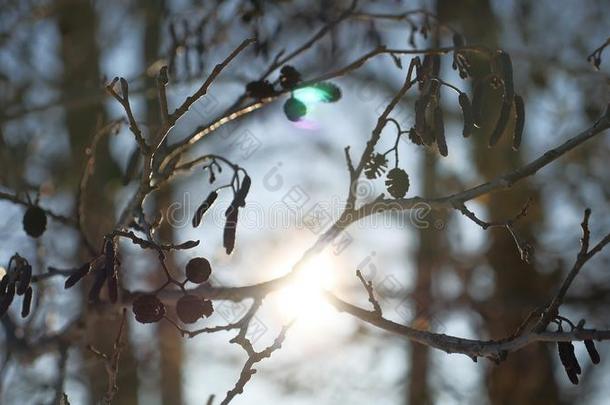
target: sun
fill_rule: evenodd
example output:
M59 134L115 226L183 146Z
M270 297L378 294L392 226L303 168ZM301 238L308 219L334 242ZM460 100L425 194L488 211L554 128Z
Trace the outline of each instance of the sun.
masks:
M295 321L295 327L298 334L303 333L307 334L324 329L336 321L337 311L324 298L323 290L334 290L337 286L336 273L338 269L337 259L329 253L322 253L311 259L304 265L290 282L270 298L274 311L283 323Z

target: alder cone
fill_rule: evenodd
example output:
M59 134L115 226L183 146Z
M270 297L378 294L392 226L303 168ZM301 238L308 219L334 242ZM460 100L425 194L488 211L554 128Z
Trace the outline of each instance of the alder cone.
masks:
M280 75L280 85L285 89L293 89L301 80L301 75L293 66L287 65L281 68Z
M154 323L159 321L162 319L166 312L164 304L153 294L144 294L135 299L132 305L132 310L135 315L137 321L141 323Z
M207 281L211 274L211 266L209 262L206 258L200 257L191 259L187 264L186 269L186 276L189 281L196 284L200 284Z
M204 316L208 317L213 313L213 307L211 301L203 299L195 295L185 295L179 299L176 305L176 309L177 315L181 322L189 324L195 322Z
M26 211L23 218L23 227L25 232L30 236L34 238L37 238L43 234L46 229L47 222L46 213L40 207L34 206L30 206Z
M271 97L275 95L275 91L273 86L267 79L262 81L255 81L248 83L246 87L246 91L249 96L253 98L259 99Z
M387 168L387 160L384 154L376 153L365 163L364 170L365 174L368 179L375 179L385 172Z
M399 168L394 168L387 173L387 179L385 183L388 191L394 198L400 198L404 197L407 192L409 188L409 179L407 173L403 170Z

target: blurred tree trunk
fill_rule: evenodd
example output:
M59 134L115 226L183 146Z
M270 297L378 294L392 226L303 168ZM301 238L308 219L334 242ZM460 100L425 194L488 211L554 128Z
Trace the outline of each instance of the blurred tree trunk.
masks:
M486 237L490 242L486 255L494 273L495 283L493 295L481 306L481 313L491 338L500 338L514 332L528 313L543 302L552 286L550 278L536 271L535 267L522 261L514 241L508 233L498 229L486 231ZM553 377L553 366L548 348L543 345L533 345L512 354L498 367L490 367L487 377L487 386L490 402L494 404L555 404L559 402L557 385ZM523 163L521 152L512 152L510 143L514 124L509 125L499 144L490 150L487 145L489 137L495 125L501 102L499 92L486 92L483 104L488 107L483 113L484 121L481 129L477 130L470 139L473 145L474 162L482 178L491 178ZM457 28L463 32L468 40L494 48L498 46L497 41L499 24L491 8L489 0L470 1L470 7L456 7L455 1L439 0L439 16L443 22L457 23ZM477 202L485 204L490 220L501 220L511 218L521 210L528 197L533 197L533 204L527 216L516 223L519 235L534 244L536 224L542 221L541 202L530 182L522 181L508 192L493 193ZM488 60L472 58L474 81L488 72ZM518 62L513 58L513 66ZM526 90L517 88L517 92Z
M158 341L160 357L160 386L162 403L169 405L178 405L183 403L182 392L182 340L175 327L168 322L159 322L158 327ZM156 61L159 55L163 8L163 2L159 0L153 1L143 1L141 5L145 22L144 49L144 60L146 68ZM146 99L146 114L147 122L152 131L156 130L160 124L158 118L160 113L158 101L155 97ZM171 203L173 191L173 185L169 185L155 194L157 210L166 214L166 209ZM165 218L159 230L158 236L163 242L172 243L174 235L171 224ZM152 284L157 285L162 283L166 280L164 274L157 272L152 277ZM150 73L147 77L147 88L152 89L156 88L156 77ZM167 264L170 269L177 268L171 251L167 256Z
M434 298L432 294L432 282L443 256L445 241L444 230L435 228L436 218L439 213L432 211L425 217L426 225L418 228L419 241L418 249L415 255L414 289L411 297L414 309L414 319L411 326L425 330L433 330L432 316L433 318ZM416 343L411 343L410 360L411 369L409 379L408 404L431 404L433 399L429 383L430 377L430 347ZM423 182L422 195L429 197L437 194L437 186L441 179L437 170L437 158L434 152L424 151L422 147L423 157L421 163L420 175ZM438 32L432 32L432 42L434 47L439 44Z
M99 53L96 37L97 17L91 2L77 0L57 0L58 23L61 36L61 56L63 63L63 76L61 82L61 90L67 99L77 99L87 94L87 90L100 91ZM98 146L95 172L90 181L85 197L86 212L99 214L86 216L85 230L94 245L101 247L103 234L112 229L114 217L111 188L113 184L119 177L119 170L109 156L108 142L104 140ZM81 171L84 166L85 152L95 130L97 121L104 117L102 101L79 108L65 109L66 127L69 134L72 161L66 162L60 177L63 184L67 183L73 190L77 189ZM87 315L87 342L103 352L110 353L118 330L120 321L119 316L106 317L98 316L89 309ZM126 346L122 352L118 383L121 395L116 396L115 405L128 404L132 405L137 403L138 380L133 356L130 349ZM96 403L102 399L106 391L107 376L103 364L93 355L84 353L87 360L91 402ZM86 289L83 289L83 301L87 302ZM67 170L68 167L80 170Z
M434 305L432 293L432 281L442 259L445 236L443 231L435 228L435 218L439 213L431 212L425 219L427 225L420 227L418 231L419 237L419 243L415 258L414 290L411 296L414 307L414 320L411 326L419 329L430 330L433 325L431 318ZM416 343L411 343L410 360L411 370L409 378L408 404L415 405L432 403L432 398L429 381L430 377L430 349L426 346ZM433 153L426 151L422 159L421 172L423 183L422 195L431 196L436 194L436 185L440 179L436 168L437 158Z

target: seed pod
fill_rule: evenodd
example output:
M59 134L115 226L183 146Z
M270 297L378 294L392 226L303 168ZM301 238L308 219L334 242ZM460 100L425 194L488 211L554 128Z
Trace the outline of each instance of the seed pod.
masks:
M19 270L19 274L17 282L17 287L16 291L17 295L23 295L26 291L30 284L32 273L31 265L27 264L22 266Z
M283 107L284 112L288 120L293 122L297 122L301 120L307 113L307 108L305 104L301 101L293 97L287 99Z
M443 117L442 114L442 110L440 106L435 109L434 114L435 123L434 124L434 131L435 137L439 152L444 157L448 156L448 150L445 137Z
M409 178L406 172L399 168L394 168L388 172L386 179L385 184L389 193L395 198L402 198L407 192L409 188Z
M234 248L235 244L236 231L238 216L238 208L231 205L225 214L226 216L226 220L224 229L223 234L223 245L225 248L227 254L231 254Z
M37 238L43 234L46 228L47 222L46 213L40 207L36 206L30 206L26 211L23 218L23 227L26 233L33 238Z
M194 323L204 315L204 312L209 312L209 305L204 305L204 301L199 297L195 295L185 295L178 300L176 304L176 310L178 318L184 323Z
M31 286L29 286L26 290L24 294L21 313L22 318L23 318L27 317L30 312L32 297L33 291Z
M515 124L515 128L513 140L513 149L518 150L521 143L524 126L525 113L523 100L521 96L515 95L514 99L515 107L515 113L516 119Z
M11 304L14 298L15 292L15 284L16 283L12 282L7 285L6 293L1 296L0 301L0 317L4 315L7 311Z
M217 191L212 191L203 202L197 209L193 217L192 222L192 227L198 227L201 222L203 216L216 200L218 196Z
M191 259L187 264L186 269L186 276L188 280L196 284L200 284L208 280L210 276L212 271L211 266L209 262L206 258L200 257Z
M166 312L164 304L153 294L144 294L139 296L133 301L132 310L135 315L137 321L141 323L155 323L162 319Z
M234 200L231 204L237 207L245 207L245 200L249 192L251 185L251 178L246 174L243 180L239 189L235 195Z
M285 89L293 89L301 80L301 75L293 66L287 65L281 68L280 75L280 85Z
M459 98L459 103L462 111L464 124L463 129L463 137L466 138L470 136L474 130L473 125L474 127L472 107L470 103L469 99L466 93L460 93Z
M597 350L593 341L589 339L585 339L584 342L586 348L590 358L593 364L598 364L600 361L600 356Z
M575 385L579 383L577 375L581 373L580 367L574 353L574 345L570 342L558 342L557 344L560 360L571 382Z
M92 286L89 292L89 302L98 302L100 298L99 296L102 288L105 282L107 277L107 273L105 268L103 268L95 271L95 278Z
M64 288L67 289L71 288L73 286L85 276L89 273L90 267L90 263L86 263L79 268L74 270L70 276L66 279L65 283Z

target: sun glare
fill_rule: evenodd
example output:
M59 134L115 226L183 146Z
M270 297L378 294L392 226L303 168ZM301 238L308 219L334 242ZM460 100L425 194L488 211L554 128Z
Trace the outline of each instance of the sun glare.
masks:
M296 320L296 325L292 328L308 334L327 327L333 322L337 314L333 307L326 301L323 295L323 289L332 290L336 285L336 276L337 267L336 258L329 254L322 253L309 261L301 270L291 282L271 297L275 311L284 323Z

